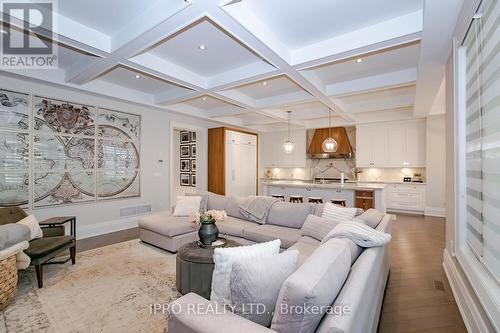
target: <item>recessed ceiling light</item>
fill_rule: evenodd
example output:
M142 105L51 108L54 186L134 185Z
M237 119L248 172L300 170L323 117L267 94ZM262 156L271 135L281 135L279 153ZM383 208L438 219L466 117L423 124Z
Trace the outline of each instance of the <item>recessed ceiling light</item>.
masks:
M139 75L135 75L136 80L137 79L140 79L142 77Z
M355 62L359 63L363 62L363 59L361 58L359 58L355 60L357 61Z
M197 47L201 50L206 50L206 46L202 44Z
M265 87L267 85L267 81L265 81L262 83Z
M0 32L2 34L7 34L9 33L5 30L1 29Z
M207 100L207 97L203 97L202 100L205 101Z

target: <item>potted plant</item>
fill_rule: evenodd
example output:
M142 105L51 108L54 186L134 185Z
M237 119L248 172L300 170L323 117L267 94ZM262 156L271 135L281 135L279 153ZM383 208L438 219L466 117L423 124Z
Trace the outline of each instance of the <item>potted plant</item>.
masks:
M223 210L210 210L203 213L198 213L193 216L193 223L200 225L198 233L200 240L203 245L210 245L217 240L219 231L215 223L221 222L227 218L227 213Z

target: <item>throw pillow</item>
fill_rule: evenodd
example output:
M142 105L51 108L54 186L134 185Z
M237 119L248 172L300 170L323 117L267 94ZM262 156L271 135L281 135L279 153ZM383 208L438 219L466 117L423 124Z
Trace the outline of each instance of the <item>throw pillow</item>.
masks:
M322 217L335 221L338 223L351 220L354 218L358 208L348 208L332 204L333 203L326 203L322 213Z
M383 218L383 214L377 210L372 208L370 208L362 214L357 217L362 220L363 220L365 224L373 228L376 228L382 219Z
M30 240L41 238L43 237L43 233L36 218L35 219L34 215L29 215L16 223L21 224L27 226L30 230Z
M200 209L201 212L205 212L207 211L208 199L208 194L206 191L205 193L199 192L196 192L192 193L185 193L185 196L201 196Z
M337 296L347 277L351 266L351 253L345 242L337 240L331 240L317 248L309 258L290 276L284 282L280 291L271 325L272 330L282 333L305 333L314 332L328 309ZM319 311L313 311L307 310L315 308Z
M233 263L240 261L251 259L267 257L278 254L280 249L281 241L278 239L273 241L247 246L243 246L231 248L216 248L213 255L214 267L210 300L222 304L231 304L230 278L232 270Z
M279 292L282 284L296 269L298 260L299 253L296 249L272 256L236 262L233 265L230 282L231 292L232 308L234 313L266 327L270 326Z
M309 236L321 241L339 222L334 220L332 220L314 215L310 214L307 217L301 229L301 235L305 236Z
M382 246L390 242L391 238L391 235L374 229L371 227L359 222L353 221L348 221L338 225L328 233L328 235L321 241L324 243L333 238L346 238L351 240L359 246L366 248L371 247Z
M176 202L174 211L172 215L175 216L190 216L199 212L200 210L201 196L178 196Z

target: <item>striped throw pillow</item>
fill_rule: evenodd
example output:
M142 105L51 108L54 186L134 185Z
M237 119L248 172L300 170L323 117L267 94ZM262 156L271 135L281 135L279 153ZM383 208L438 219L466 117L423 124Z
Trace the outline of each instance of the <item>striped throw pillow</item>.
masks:
M335 221L314 215L309 214L301 229L301 235L311 237L321 241L339 222Z
M326 203L322 213L322 217L339 223L353 220L357 211L357 208L348 208L335 205L331 203Z

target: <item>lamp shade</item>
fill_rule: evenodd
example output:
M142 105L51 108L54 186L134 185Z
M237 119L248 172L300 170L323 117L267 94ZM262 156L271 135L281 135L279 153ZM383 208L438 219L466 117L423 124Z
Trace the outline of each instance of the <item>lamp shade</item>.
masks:
M330 137L328 137L328 138L324 140L322 144L322 148L324 152L331 153L336 152L338 148L338 144L336 140Z
M283 147L285 154L289 154L293 153L295 149L295 145L294 144L291 140L288 140L283 143Z

